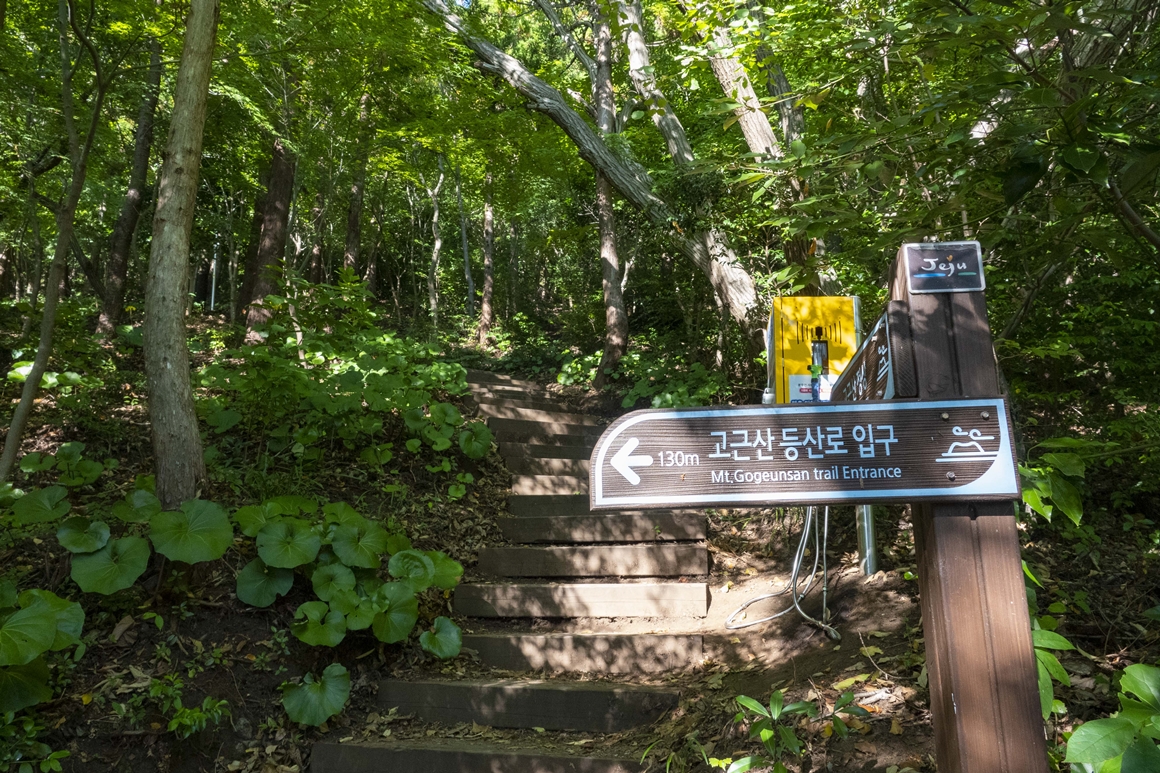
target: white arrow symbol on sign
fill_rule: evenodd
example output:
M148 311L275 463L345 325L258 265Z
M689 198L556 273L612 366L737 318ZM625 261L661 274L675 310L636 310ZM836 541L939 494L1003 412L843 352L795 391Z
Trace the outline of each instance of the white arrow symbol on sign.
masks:
M634 437L629 439L625 444L612 458L610 462L612 466L634 486L640 483L641 477L631 468L653 465L653 459L652 455L641 455L633 456L629 455L638 447L640 440Z

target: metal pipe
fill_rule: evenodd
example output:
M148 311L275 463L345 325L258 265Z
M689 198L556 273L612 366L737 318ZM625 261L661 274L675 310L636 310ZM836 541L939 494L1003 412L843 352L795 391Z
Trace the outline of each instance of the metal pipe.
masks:
M875 574L878 570L878 562L873 515L873 509L871 505L856 505L856 515L859 561L859 565L864 574L868 576Z

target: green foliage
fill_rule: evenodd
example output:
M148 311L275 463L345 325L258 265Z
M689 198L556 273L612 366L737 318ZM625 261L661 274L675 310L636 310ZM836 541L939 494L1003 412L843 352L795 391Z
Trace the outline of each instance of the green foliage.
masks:
M788 754L795 757L801 754L802 745L793 728L793 723L799 715L816 716L818 711L812 702L793 702L786 705L784 693L780 690L772 692L768 707L747 696L738 696L737 700L740 710L735 717L734 722L749 721L750 739L760 739L766 755L755 755L736 760L711 759L710 764L729 773L740 773L762 766L767 766L777 773L788 773L784 761ZM843 707L854 699L851 694ZM839 721L835 715L835 730Z
M215 560L222 557L233 541L233 529L224 511L216 504L201 500L192 500L182 503L180 511L173 512L162 511L150 518L150 537L157 551L171 560L189 563L197 563Z
M1066 761L1073 764L1073 769L1091 773L1116 769L1124 773L1142 773L1155 770L1160 762L1160 749L1157 745L1160 740L1160 668L1141 664L1126 667L1120 681L1120 711L1109 718L1090 721L1079 726L1068 738Z
M309 522L300 519L282 518L262 527L257 536L257 544L259 556L269 566L281 568L293 568L313 561L318 554L322 544L321 538L314 530Z
M0 712L0 770L15 770L19 773L62 771L61 760L70 756L70 752L66 750L55 751L40 739L46 729L34 715L12 711ZM0 675L0 690L3 686L3 677Z
M391 575L400 580L415 593L419 593L427 589L434 582L435 572L434 562L427 556L415 550L406 550L394 554L389 561L388 568Z
M138 489L127 495L124 499L113 506L113 514L122 521L133 523L147 522L154 516L161 512L161 503L151 491Z
M110 531L108 525L100 521L93 522L83 517L73 517L65 520L57 532L57 539L64 548L73 553L89 553L100 549L109 541Z
M58 651L79 644L84 622L84 613L79 604L63 599L48 591L36 589L28 590L17 595L10 583L0 583L0 691L0 713L16 712L51 698L48 667L42 656L45 652Z
M13 511L18 522L24 524L42 523L55 520L67 514L71 508L71 504L66 500L67 490L60 486L52 486L26 494L18 499L13 506Z
M336 609L332 609L323 601L304 602L295 612L295 621L291 628L295 636L308 645L336 647L345 637L347 628L345 618L341 612Z
M284 685L282 702L291 720L306 725L317 726L341 712L349 697L350 691L350 677L348 672L341 664L334 663L327 667L319 678L309 673L304 676L301 683Z
M287 594L293 585L294 575L293 570L268 566L259 558L254 558L238 573L236 591L239 600L254 607L269 607L278 597Z
M458 626L448 618L440 616L435 619L432 629L423 632L420 636L420 645L426 651L439 658L444 660L453 658L459 655L462 645L462 633Z
M110 541L96 552L72 556L71 577L83 591L108 595L132 586L146 569L150 553L148 542L141 537L129 536Z

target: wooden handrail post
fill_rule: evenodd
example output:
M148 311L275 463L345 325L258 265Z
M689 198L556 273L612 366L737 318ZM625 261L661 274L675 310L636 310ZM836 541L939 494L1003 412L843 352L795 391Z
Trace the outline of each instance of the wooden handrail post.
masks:
M1037 675L1014 509L1011 503L912 504L925 643L939 773L1048 773L1045 737L1037 689ZM891 300L909 303L919 400L998 396L1000 388L983 292L909 294L905 254L900 251L891 280Z

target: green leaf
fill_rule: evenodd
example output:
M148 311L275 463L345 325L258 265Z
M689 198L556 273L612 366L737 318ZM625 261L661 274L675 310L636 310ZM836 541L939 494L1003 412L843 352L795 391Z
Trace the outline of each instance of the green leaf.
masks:
M1087 174L1094 168L1100 157L1099 152L1094 148L1077 145L1071 145L1064 150L1062 155L1063 161L1077 171Z
M290 628L298 639L312 646L336 646L344 639L347 628L345 618L338 610L331 609L324 601L312 601L300 605L295 613L295 621Z
M1041 713L1042 717L1046 720L1050 714L1051 709L1053 705L1054 694L1051 677L1049 672L1043 663L1037 660L1036 664L1037 672L1037 685L1040 701Z
M110 542L94 553L73 556L71 576L83 592L94 592L108 595L131 586L146 569L150 553L148 542L141 537L125 537Z
M323 513L327 516L327 520L331 522L336 522L342 525L356 525L367 522L365 518L356 510L348 504L344 502L337 502L328 504L323 507Z
M759 702L752 698L740 694L736 699L737 703L755 713L766 718L770 716L769 711Z
M182 503L180 511L162 511L150 520L150 537L157 551L172 560L192 564L215 560L225 554L233 540L233 528L224 510L215 503L202 500L192 500Z
M364 599L359 599L357 605L350 612L346 613L346 618L348 631L355 631L364 630L372 626L375 616L379 613L373 600L369 598ZM352 594L357 598L357 594Z
M99 521L91 522L86 518L77 516L66 519L61 525L56 534L58 540L63 547L72 553L89 553L100 549L108 542L110 535L110 530L107 524Z
M389 534L387 541L387 552L392 555L412 548L412 544L409 538L402 534Z
M285 518L278 522L266 525L257 535L257 546L259 555L267 565L282 568L293 568L311 562L316 558L321 547L321 539L308 522L299 519Z
M278 597L287 594L293 585L294 575L293 570L268 566L259 558L254 558L237 575L236 593L239 600L251 606L262 608L270 606Z
M1055 655L1045 649L1034 649L1038 663L1042 664L1052 678L1066 686L1070 686L1071 684L1069 675L1059 662Z
M29 663L51 647L56 635L56 620L51 610L44 605L34 604L7 615L0 623L0 666L23 665Z
M418 603L413 592L409 586L400 582L391 582L383 585L375 592L374 601L378 611L372 623L374 635L381 641L388 643L395 643L406 639L414 627L418 617Z
M1086 464L1082 458L1076 454L1068 453L1048 453L1043 455L1042 460L1069 477L1074 477L1083 478L1085 474Z
M15 712L52 699L52 690L48 687L49 673L48 666L41 657L23 665L0 668L0 713Z
M348 671L342 665L335 663L327 667L319 679L308 673L300 685L291 685L284 688L282 702L291 720L301 724L317 726L341 712L349 697L351 685Z
M422 553L414 550L404 550L393 555L388 564L388 570L391 576L407 584L414 593L419 593L430 587L434 579L435 571L433 561Z
M1126 668L1121 680L1121 691L1133 695L1141 701L1160 713L1160 668L1142 664L1137 664Z
M433 629L425 631L420 635L420 646L426 651L442 660L448 660L459 655L462 645L462 634L460 628L447 617L439 616L434 621Z
M1038 648L1057 650L1074 650L1074 646L1063 636L1054 632L1045 630L1032 630L1033 645Z
M375 569L381 565L380 556L387 551L389 539L387 532L376 524L363 519L361 524L345 524L338 526L334 533L331 544L336 555L346 566Z
M10 580L0 580L0 612L16 606L18 594L15 584Z
M464 572L464 568L461 564L440 551L423 551L425 555L432 561L434 569L432 584L443 590L451 590L457 586Z
M1073 485L1060 475L1051 472L1049 476L1051 483L1051 497L1053 504L1061 510L1078 526L1082 517L1083 509L1082 500L1078 491Z
M297 495L283 495L269 499L266 503L276 505L281 508L282 514L292 516L300 513L307 514L312 514L318 510L318 503L314 500L310 498Z
M21 470L27 474L32 474L45 471L50 470L55 466L56 460L54 456L50 454L43 454L39 452L33 452L22 457L19 465Z
M457 426L462 423L462 416L458 409L453 405L448 403L432 402L429 410L431 421L437 424L450 425Z
M335 562L325 566L320 567L313 572L311 579L313 589L316 595L323 601L329 602L338 591L350 591L354 589L356 582L353 572L343 564Z
M35 608L43 613L51 615L55 626L55 635L52 645L48 648L52 651L58 651L81 643L81 638L85 616L83 609L78 603L63 599L50 591L38 589L30 589L20 595L19 602L22 608Z
M458 439L459 445L464 454L473 459L480 459L486 456L491 447L494 437L490 429L483 422L471 422L464 430L459 433Z
M261 505L252 505L239 508L232 516L244 535L255 538L261 530L268 524L276 522L284 513L282 506L272 501L269 501Z
M123 501L116 503L113 507L113 515L123 521L137 523L148 521L155 515L161 512L162 507L160 502L153 492L143 489L137 489L125 497Z
M239 423L243 418L241 413L233 409L224 409L211 412L206 418L207 424L214 428L216 434L220 434L227 431Z
M80 460L63 469L57 481L64 486L75 487L87 485L96 481L104 470L104 466L98 462L90 460Z
M26 494L13 504L13 512L18 522L22 524L31 524L51 521L61 517L69 512L71 505L65 498L68 492L63 486L51 486Z
M1124 752L1120 770L1120 773L1155 773L1160 770L1160 751L1155 742L1149 738L1140 738Z
M1128 748L1135 736L1135 726L1130 720L1120 717L1096 720L1085 723L1075 730L1068 743L1065 761L1073 763L1099 763L1118 756Z

